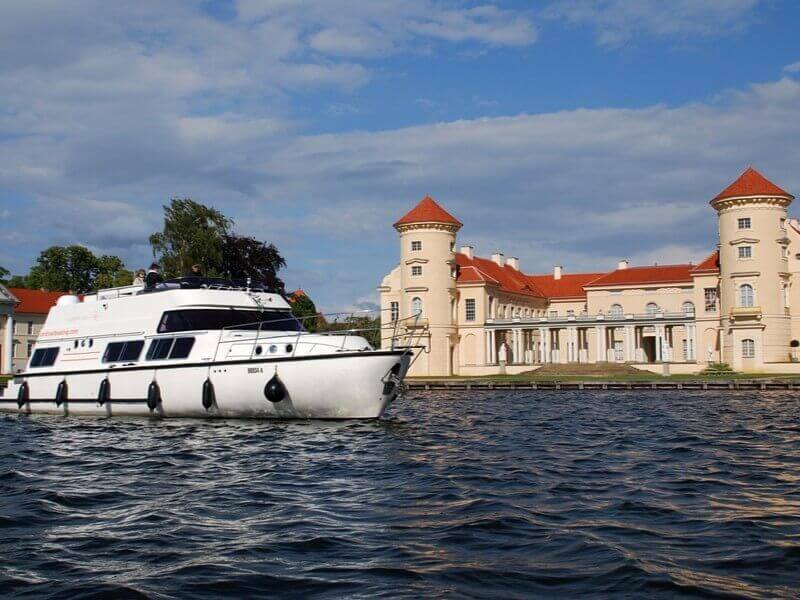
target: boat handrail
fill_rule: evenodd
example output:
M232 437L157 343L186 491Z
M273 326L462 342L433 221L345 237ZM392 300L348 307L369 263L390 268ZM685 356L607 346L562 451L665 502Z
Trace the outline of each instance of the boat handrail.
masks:
M346 327L347 323L338 319L370 318L367 315L392 311L388 309L372 309L354 312L320 313L299 317L291 314L284 319L275 319L256 321L224 327L220 332L214 357L218 360L222 344L241 343L251 343L250 358L254 358L259 344L277 339L294 338L290 356L295 357L304 335L314 334L315 339L307 343L318 346L322 344L339 352L347 350L347 339L357 335L368 339L372 347L376 341L382 348L385 341L392 350L400 348L416 348L429 329L427 323L420 326L420 313L400 319L390 320L390 327L380 319L376 325L360 327L361 323L353 323L353 327ZM307 322L313 319L317 324L320 319L329 326L346 326L334 329L309 332L305 327L300 330L277 330L273 328L276 323L293 321ZM253 336L246 336L246 339L226 339L226 335L232 331L253 332ZM317 336L325 336L342 338L326 345ZM391 335L385 335L388 329Z

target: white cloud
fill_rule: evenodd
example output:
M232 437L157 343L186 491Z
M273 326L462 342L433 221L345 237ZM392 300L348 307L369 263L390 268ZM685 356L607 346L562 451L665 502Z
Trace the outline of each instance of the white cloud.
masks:
M784 71L792 73L800 73L800 61L784 66Z
M726 34L744 29L747 24L745 19L762 0L554 0L543 13L548 17L562 19L571 24L591 26L597 32L598 44L609 46L619 45L631 38L642 34L660 37Z

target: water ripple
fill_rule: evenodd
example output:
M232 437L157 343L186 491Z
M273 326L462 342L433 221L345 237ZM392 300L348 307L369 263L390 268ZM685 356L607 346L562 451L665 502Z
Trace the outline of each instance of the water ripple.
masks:
M5 595L22 598L215 598L221 596L472 598L588 597L795 598L800 583L800 400L789 392L502 392L418 393L403 400L380 422L276 422L117 420L8 416L0 418L0 587Z

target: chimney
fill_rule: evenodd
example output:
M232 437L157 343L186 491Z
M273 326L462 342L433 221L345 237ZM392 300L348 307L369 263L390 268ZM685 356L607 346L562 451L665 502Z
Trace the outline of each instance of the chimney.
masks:
M518 271L520 270L519 259L516 257L510 257L506 260L506 264L507 264L514 269Z
M554 268L553 275L555 280L560 280L562 276L562 266L554 266Z
M617 269L622 270L627 269L628 265L628 260L624 259L619 261Z
M460 249L460 253L470 259L474 258L473 257L473 247L471 246L461 246Z
M501 267L504 266L504 255L500 252L499 251L494 253L491 256L491 260Z

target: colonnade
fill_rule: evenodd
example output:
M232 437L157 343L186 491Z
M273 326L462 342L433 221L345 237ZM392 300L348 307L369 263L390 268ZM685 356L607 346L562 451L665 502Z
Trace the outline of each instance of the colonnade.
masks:
M509 364L581 363L596 362L691 362L696 360L697 332L695 323L667 324L644 324L627 323L618 325L612 324L553 326L514 327L503 329L486 329L485 334L485 364L498 364L503 361ZM675 331L678 327L684 329L684 348L675 349ZM649 353L645 348L647 338L653 338L652 344L647 342ZM617 329L622 331L621 341L617 333Z

